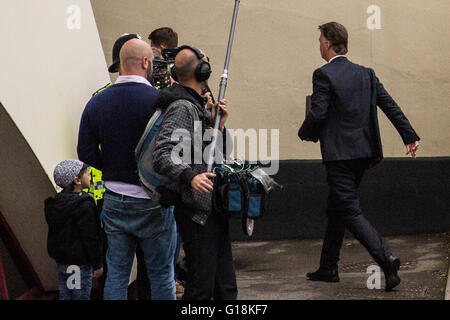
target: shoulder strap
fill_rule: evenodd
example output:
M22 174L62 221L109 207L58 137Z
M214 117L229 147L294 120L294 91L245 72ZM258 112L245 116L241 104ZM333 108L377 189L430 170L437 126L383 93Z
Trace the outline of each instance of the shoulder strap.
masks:
M141 152L144 143L150 131L156 122L162 114L163 113L161 109L156 109L156 110L150 119L135 149L135 154L136 158L138 158Z

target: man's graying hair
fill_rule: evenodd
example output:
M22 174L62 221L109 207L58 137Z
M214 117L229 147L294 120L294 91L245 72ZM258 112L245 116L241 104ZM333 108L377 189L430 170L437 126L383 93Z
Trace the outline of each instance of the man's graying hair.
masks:
M329 41L332 48L337 54L346 54L348 51L348 34L346 29L343 25L336 22L331 22L324 24L320 25L318 28L322 33L325 38Z

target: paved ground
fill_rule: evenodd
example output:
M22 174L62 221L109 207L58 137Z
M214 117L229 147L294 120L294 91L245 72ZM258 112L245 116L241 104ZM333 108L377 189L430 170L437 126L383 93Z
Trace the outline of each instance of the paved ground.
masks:
M369 290L366 285L370 274L366 273L368 267L374 264L373 260L359 243L352 238L344 239L339 270L341 279L340 283L332 283L313 282L306 279L305 274L310 271L314 271L318 265L322 240L300 240L257 242L233 242L233 251L237 273L239 292L239 299L295 300L312 299L410 299L417 300L428 299L435 300L444 299L447 281L450 232L447 234L417 235L385 238L393 253L400 258L402 263L399 273L402 281L397 290L390 292L384 292L384 275L381 275L381 290Z

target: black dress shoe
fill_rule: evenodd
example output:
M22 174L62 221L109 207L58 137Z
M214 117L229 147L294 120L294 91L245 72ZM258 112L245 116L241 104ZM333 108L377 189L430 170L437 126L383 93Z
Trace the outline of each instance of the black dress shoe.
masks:
M326 270L323 270L319 268L316 272L307 273L306 276L307 276L309 280L313 281L334 282L339 282L339 278L337 269L334 269L330 271Z
M400 279L397 273L400 267L400 260L394 256L390 256L389 258L388 256L387 266L384 271L385 275L385 291L391 291L392 289L400 284Z

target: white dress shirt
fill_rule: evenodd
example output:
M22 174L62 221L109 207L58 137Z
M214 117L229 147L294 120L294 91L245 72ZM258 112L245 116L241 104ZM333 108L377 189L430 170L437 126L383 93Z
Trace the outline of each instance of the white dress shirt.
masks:
M335 56L328 61L328 63L330 63L335 59L341 57L347 57L344 55L337 55Z

